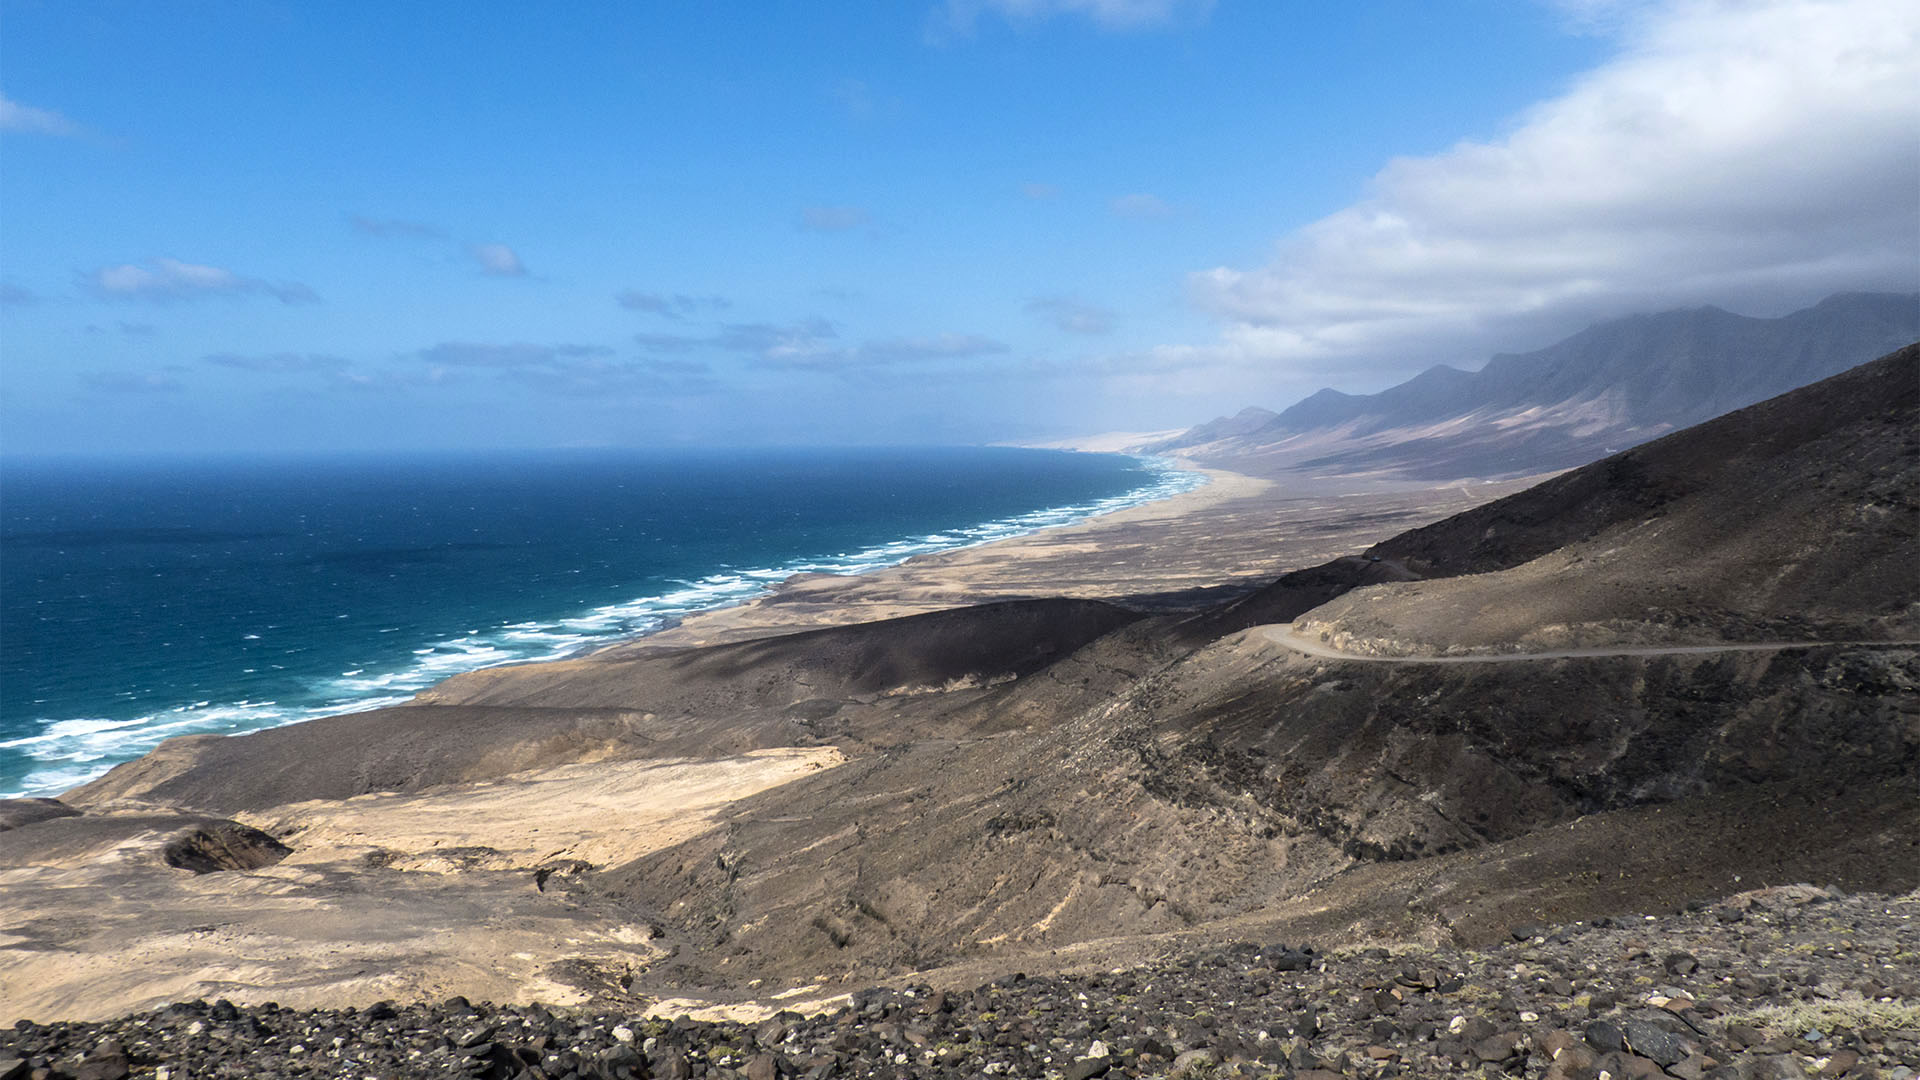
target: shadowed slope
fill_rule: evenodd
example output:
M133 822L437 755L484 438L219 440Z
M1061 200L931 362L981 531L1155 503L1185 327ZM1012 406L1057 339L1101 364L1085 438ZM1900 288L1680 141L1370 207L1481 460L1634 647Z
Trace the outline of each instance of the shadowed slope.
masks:
M1001 603L708 648L621 657L607 653L573 660L485 669L445 681L404 706L339 716L233 737L205 735L177 738L64 797L76 806L132 797L228 814L310 799L340 799L378 791L412 791L574 762L635 757L713 758L776 746L812 745L833 740L895 742L925 731L918 719L952 706L941 691L962 694L1039 670L1094 638L1141 619L1137 613L1094 601L1048 600Z

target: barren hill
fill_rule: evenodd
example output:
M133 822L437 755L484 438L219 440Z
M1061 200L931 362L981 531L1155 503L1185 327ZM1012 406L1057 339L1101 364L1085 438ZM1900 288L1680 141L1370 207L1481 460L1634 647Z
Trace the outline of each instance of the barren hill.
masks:
M1328 388L1277 414L1253 407L1149 447L1218 462L1249 457L1269 458L1306 472L1435 478L1527 474L1574 466L1829 376L1920 339L1920 295L1839 294L1807 309L1774 319L1744 317L1711 307L1635 316L1602 323L1535 353L1498 355L1475 373L1441 365L1375 395L1349 395Z
M65 798L86 813L0 832L0 908L33 945L9 992L54 1008L103 1010L182 992L183 970L205 985L291 972L268 996L316 1005L379 992L605 999L753 996L803 984L819 994L914 970L960 981L1003 970L1103 965L1216 939L1490 941L1517 923L1663 908L1736 892L1757 877L1901 892L1919 885L1920 654L1913 637L1919 348L1632 451L1205 611L1150 615L1088 600L999 604L715 647L605 654L461 676L406 706L235 738L177 740ZM274 866L190 879L140 853L168 838L155 828L88 821L185 813L208 833L228 814L292 849ZM1573 641L1602 647L1596 655L1425 664L1306 654L1271 624L1288 621L1374 653ZM1715 652L1661 646L1768 639L1794 647ZM364 922L407 929L377 944L341 940ZM199 934L216 902L228 929ZM86 921L45 917L82 905Z

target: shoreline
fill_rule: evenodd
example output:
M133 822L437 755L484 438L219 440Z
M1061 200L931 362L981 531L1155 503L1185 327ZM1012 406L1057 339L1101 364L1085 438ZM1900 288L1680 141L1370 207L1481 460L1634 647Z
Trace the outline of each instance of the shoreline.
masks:
M1182 610L1306 565L1337 557L1417 523L1440 518L1530 485L1534 480L1372 487L1365 478L1310 478L1291 474L1257 475L1174 455L1135 457L1164 464L1168 475L1199 475L1201 484L1114 508L952 547L911 553L894 561L849 572L798 571L759 585L751 595L685 611L670 625L581 643L556 652L433 672L429 680L355 702L299 707L299 714L252 726L174 731L147 741L138 734L151 729L122 723L107 730L127 730L129 753L104 753L83 773L48 758L44 772L57 772L52 783L24 785L17 797L57 797L90 784L117 766L140 759L166 738L212 734L242 735L414 703L451 678L483 671L619 658L894 618L1002 600L1064 597L1113 601L1154 611ZM986 528L1066 508L1048 508L973 527Z
M980 544L912 556L898 563L853 574L796 574L749 601L690 613L678 625L589 650L584 659L632 658L656 650L694 648L1001 601L1060 598L1100 600L1154 613L1188 610L1250 588L1292 570L1347 555L1396 533L1532 486L1540 477L1490 482L1373 486L1364 481L1236 471L1175 456L1184 468L1208 477L1199 488L1068 523Z
M749 971L714 982L619 982L657 967L666 974L689 941L638 922L614 895L578 890L575 874L634 874L669 849L699 853L695 863L730 872L723 838L775 789L839 806L840 792L877 769L916 771L933 755L946 762L933 774L999 772L1030 747L1010 732L912 741L910 731L947 713L941 691L984 690L939 674L952 664L1030 662L1017 644L1005 659L955 660L953 622L866 635L873 655L796 640L746 661L737 649L682 661L662 650L865 622L1018 597L1095 598L1169 615L1193 610L1300 566L1314 564L1502 493L1498 484L1353 494L1292 491L1285 480L1205 466L1209 483L1171 497L988 544L919 557L864 574L791 579L770 595L577 660L482 668L382 714L351 714L260 732L248 740L185 740L62 797L83 815L17 836L17 842L53 844L0 873L13 923L84 895L96 914L87 928L47 927L4 977L35 989L26 1006L44 1016L103 1017L200 996L329 1008L375 999L436 1000L452 996L568 1007L644 997L718 1006L757 999ZM190 829L253 829L292 848L239 874L177 874L160 857L169 837ZM1118 616L1085 604L1049 634L1081 642ZM858 957L833 966L819 996L828 998L881 971ZM982 963L1013 962L1030 946L984 929ZM986 611L960 625L1027 635L1037 629ZM801 828L822 811L805 804L767 826ZM384 927L375 940L335 932L339 925ZM217 901L225 921L207 934L205 910ZM886 673L894 664L927 665L930 674ZM261 986L263 963L280 974ZM887 692L860 689L877 676Z
M791 632L867 619L808 619L804 624L788 621L767 609L808 602L823 589L869 583L875 591L887 589L901 574L962 570L984 554L1016 550L1039 543L1039 538L1096 533L1142 521L1170 520L1225 501L1250 498L1273 486L1273 481L1198 464L1174 455L1159 459L1179 463L1179 472L1205 477L1195 487L1057 524L970 544L910 555L896 562L849 573L800 571L750 597L690 611L664 626L605 643L587 646L563 659L580 659L641 648L684 648ZM975 600L960 594L925 607L926 611L1014 597L983 594Z
M0 741L13 747L123 735L122 745L105 747L91 761L82 756L93 748L76 746L68 755L34 760L14 793L0 792L0 798L56 797L96 780L117 765L139 759L167 738L209 734L240 735L405 704L453 677L479 670L576 660L676 631L685 621L767 600L798 577L855 578L892 569L909 561L991 546L1160 504L1206 489L1213 481L1210 471L1172 455L1121 454L1134 460L1147 469L1147 482L1119 495L1047 507L978 522L931 535L954 537L956 545L911 552L928 538L908 535L858 550L789 560L790 565L819 566L847 563L861 567L847 572L803 570L783 572L776 566L734 572L723 568L674 590L536 622L558 627L619 609L668 603L676 596L685 596L688 606L666 616L663 624L636 630L624 628L553 651L483 660L470 666L439 665L428 671L424 661L367 676L370 682L388 681L389 686L354 699L339 699L308 705L263 701L203 701L165 708L128 721L76 716L44 723L36 731ZM722 578L734 578L749 592L700 604L697 593L720 591ZM285 715L256 717L268 722L246 723L248 710L285 710ZM464 638L446 642L425 642L413 653L462 645ZM1192 487L1174 487L1179 479L1193 474L1207 478ZM895 548L909 553L876 564ZM201 722L191 715L198 710L217 715ZM1079 513L1055 524L1044 519L1074 512ZM968 540L969 533L1011 531ZM475 659L496 646L474 649ZM768 575L766 582L753 583L754 575ZM241 714L223 724L221 714ZM491 628L486 635L499 635L503 628Z
M1265 485L1271 482L1219 469L1205 467L1177 455L1120 454L1144 461L1170 462L1178 466L1170 472L1202 476L1204 481L1194 486L1056 524L1041 525L1030 530L910 555L892 563L844 573L800 571L766 586L753 595L687 611L659 626L609 641L585 645L557 660L578 660L645 643L681 630L690 622L778 600L781 595L799 583L815 580L853 580L887 573L911 564L930 564L957 554L1012 544L1045 534L1085 528L1139 511L1161 507L1209 492L1224 481ZM543 663L544 659L488 666L512 666L516 663ZM1033 449L1053 449L1049 447L1026 447Z

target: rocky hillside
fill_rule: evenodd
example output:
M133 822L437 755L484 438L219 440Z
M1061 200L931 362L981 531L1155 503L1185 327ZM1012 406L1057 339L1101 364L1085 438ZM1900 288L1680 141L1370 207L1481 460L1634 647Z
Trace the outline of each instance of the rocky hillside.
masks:
M1234 938L1485 945L1521 922L1582 920L1632 908L1672 911L1762 882L1812 880L1894 894L1919 886L1920 648L1904 637L1920 588L1913 573L1917 349L1913 349L1270 585L1225 607L1153 615L1093 601L1021 601L711 647L604 654L457 677L410 705L239 737L177 740L65 797L76 818L36 804L0 840L0 916L15 920L45 1009L150 999L276 964L301 975L276 998L327 1004L375 986L635 1004L689 994L711 1000L761 996L777 986L815 997L910 971L983 978L1085 962L1111 967ZM289 851L267 866L183 879L159 857L164 812L213 837L266 835ZM1337 620L1347 645L1386 637L1453 660L1312 652L1294 631ZM1578 624L1584 653L1495 656L1482 636ZM369 917L393 930L376 948L324 937ZM227 879L229 923L201 931ZM52 907L88 910L85 921L34 915ZM550 936L568 943L557 956L528 945Z
M1622 913L1585 924L1514 927L1504 942L1483 949L1359 948L1323 952L1304 942L1239 941L1103 973L1012 975L976 986L903 985L859 990L836 1009L809 1016L784 1011L752 1021L706 1022L605 1011L573 1013L447 1000L436 1004L378 1003L340 1010L301 1010L193 1001L107 1023L23 1025L0 1031L0 1075L66 1080L185 1075L205 1079L428 1075L511 1078L739 1077L1056 1076L1080 1080L1170 1076L1335 1078L1518 1075L1566 1080L1618 1077L1912 1077L1920 1054L1920 985L1912 958L1920 948L1920 899L1867 897L1796 885L1741 893L1713 907L1660 918Z
M1778 319L1748 318L1710 307L1626 318L1600 324L1540 351L1496 356L1476 373L1438 365L1407 382L1373 395L1348 395L1328 388L1277 414L1256 408L1202 425L1149 449L1187 453L1206 460L1273 456L1300 470L1327 473L1386 473L1423 478L1525 474L1569 467L1811 383L1920 339L1920 296L1900 294L1843 294Z

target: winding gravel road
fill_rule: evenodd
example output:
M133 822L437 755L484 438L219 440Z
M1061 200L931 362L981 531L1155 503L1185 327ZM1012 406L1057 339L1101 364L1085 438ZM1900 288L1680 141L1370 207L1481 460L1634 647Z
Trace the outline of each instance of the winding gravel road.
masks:
M1438 664L1521 662L1580 658L1677 655L1777 651L1802 648L1841 646L1917 646L1920 641L1903 640L1885 641L1815 641L1744 643L1680 646L1620 646L1528 652L1479 653L1441 656L1377 656L1342 651L1323 642L1296 634L1290 622L1256 628L1270 641L1306 655L1328 659L1368 662Z

